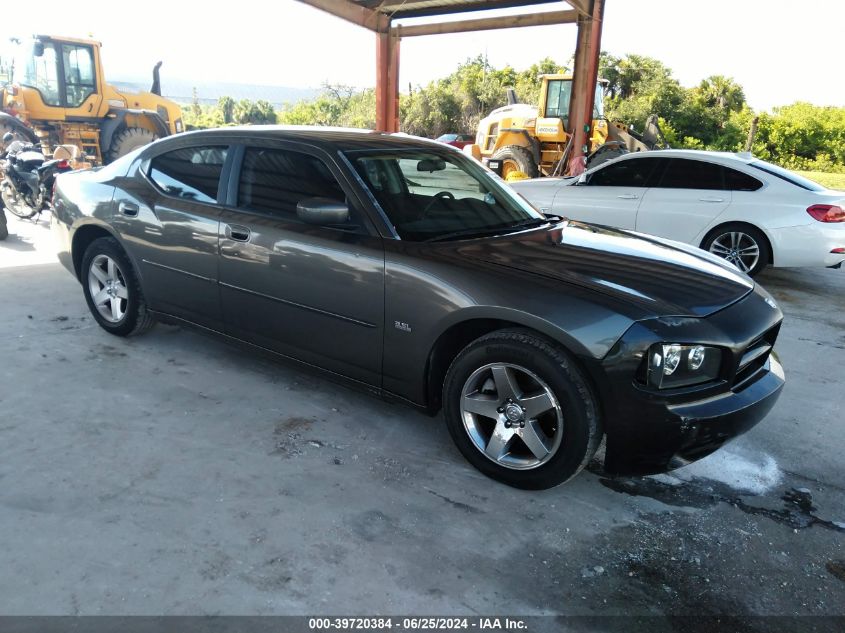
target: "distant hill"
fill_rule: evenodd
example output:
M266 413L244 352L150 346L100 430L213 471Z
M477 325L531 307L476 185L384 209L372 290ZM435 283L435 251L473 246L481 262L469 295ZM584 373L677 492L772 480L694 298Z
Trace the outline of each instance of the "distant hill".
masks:
M280 107L287 103L295 103L301 100L314 98L320 94L320 89L283 86L269 86L248 84L215 82L195 82L170 78L162 78L162 91L164 96L180 103L191 103L194 86L196 87L199 103L206 105L214 104L222 96L229 96L236 100L247 99L254 101L262 99L271 102L275 107ZM110 80L119 89L129 91L149 91L151 81L131 80Z

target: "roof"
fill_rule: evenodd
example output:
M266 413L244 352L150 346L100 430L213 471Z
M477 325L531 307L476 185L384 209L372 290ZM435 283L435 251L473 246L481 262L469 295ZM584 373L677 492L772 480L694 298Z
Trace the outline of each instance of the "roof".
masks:
M298 0L304 3L366 28L380 32L387 32L393 28L402 37L552 24L573 23L581 17L590 17L591 0L360 0ZM393 21L411 18L434 18L490 11L497 9L526 9L506 14L489 17L421 23L392 25ZM542 6L544 10L536 10Z
M623 160L641 157L669 157L699 159L710 159L719 162L726 162L737 161L747 163L754 161L756 158L751 153L741 152L743 153L706 150L680 149L660 149L647 152L635 152L625 154L613 160Z
M338 3L348 2L389 16L393 19L399 19L415 17L447 15L506 8L529 7L546 4L559 4L559 0L333 0ZM585 0L577 0L567 4L586 13L589 2Z
M313 126L255 125L247 125L192 131L166 138L178 139L192 139L202 136L219 138L234 137L246 137L272 139L304 142L325 149L355 150L362 149L396 149L400 148L443 149L450 151L460 151L448 145L432 140L400 133L388 133L356 128L348 128Z

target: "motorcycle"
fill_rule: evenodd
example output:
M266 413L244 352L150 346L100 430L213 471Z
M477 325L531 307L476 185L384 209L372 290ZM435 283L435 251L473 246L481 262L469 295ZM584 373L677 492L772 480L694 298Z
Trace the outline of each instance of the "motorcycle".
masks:
M52 193L56 175L72 169L69 162L63 159L46 160L39 146L15 139L11 132L3 136L4 149L0 157L0 202L13 214L23 219L29 219L50 208Z

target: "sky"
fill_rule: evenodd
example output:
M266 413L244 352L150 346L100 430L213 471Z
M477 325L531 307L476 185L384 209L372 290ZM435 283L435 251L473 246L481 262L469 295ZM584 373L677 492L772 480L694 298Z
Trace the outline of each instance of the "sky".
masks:
M25 25L46 34L96 38L103 43L102 55L107 77L117 80L147 80L156 61L163 60L162 81L166 88L167 76L200 82L214 81L318 88L324 81L364 87L375 84L375 35L295 0L181 1L146 0L142 3L120 3L121 9L89 10L67 1L41 0L34 11L31 3L9 1L0 24L0 42L13 35L28 36L33 33L9 30L9 25ZM845 1L835 0L607 0L601 48L615 55L634 53L655 57L669 66L682 85L691 86L713 74L729 75L744 87L748 103L758 111L802 100L821 105L845 106L845 83L841 69ZM485 54L493 66L522 69L547 56L565 64L574 52L576 28L573 24L407 38L401 44L400 86L403 91L449 74L465 59Z

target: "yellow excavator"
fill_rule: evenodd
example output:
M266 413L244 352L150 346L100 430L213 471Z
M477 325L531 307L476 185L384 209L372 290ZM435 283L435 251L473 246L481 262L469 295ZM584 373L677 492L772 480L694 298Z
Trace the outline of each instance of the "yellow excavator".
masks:
M119 90L106 82L100 53L101 43L92 40L40 35L28 40L13 39L13 52L0 60L0 79L6 79L0 87L0 138L9 131L22 140L40 144L45 155L51 155L59 147L68 152L74 167L94 166L110 162L127 153L158 138L183 131L182 111L179 105L161 96L159 73L160 61L154 68L152 89L148 92L133 93Z
M541 74L540 106L519 103L513 90L508 91L508 105L498 108L480 121L475 142L464 150L496 171L505 179L545 176L564 175L571 144L568 122L569 109L572 90L572 76L568 74ZM606 121L603 108L604 80L598 80L596 88L594 114L589 135L589 153L586 167L591 167L626 152L645 151L667 146L658 125L656 116L650 116L642 135L623 123Z

